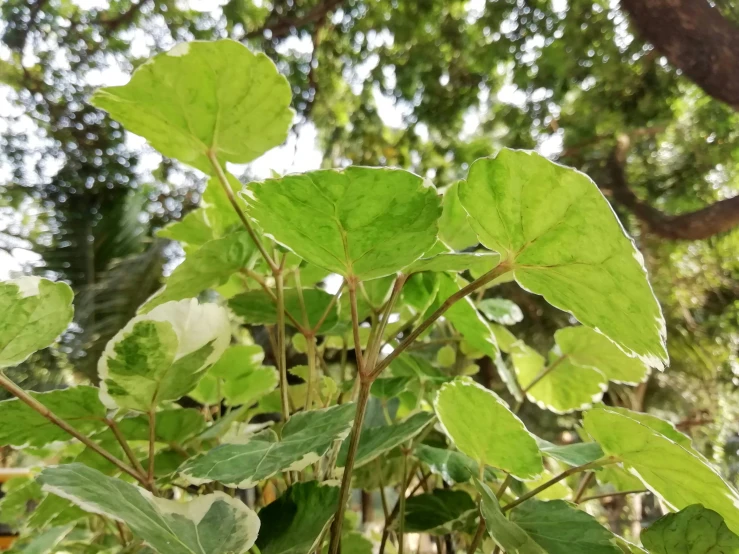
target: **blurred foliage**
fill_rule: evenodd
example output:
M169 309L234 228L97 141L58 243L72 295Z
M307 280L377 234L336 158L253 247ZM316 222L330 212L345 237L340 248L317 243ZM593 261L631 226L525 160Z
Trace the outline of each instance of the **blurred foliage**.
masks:
M632 34L627 18L608 0L498 0L494 1L424 0L405 2L398 0L230 0L221 7L199 12L178 0L112 0L106 9L82 9L70 0L7 0L1 7L0 79L10 107L1 127L0 249L27 248L40 254L43 262L32 270L68 279L78 293L77 326L57 353L54 364L90 374L100 348L155 287L161 274L163 245L152 240L152 231L198 204L203 178L155 154L85 101L96 86L116 82L133 68L127 59L141 60L182 40L230 37L266 51L292 83L297 129L309 122L316 127L326 167L353 163L403 166L428 177L441 189L460 177L473 160L504 147L533 148L589 174L607 193L610 180L607 163L620 133L631 138L626 168L630 186L641 199L669 214L693 210L739 193L739 115L683 78L655 51ZM706 448L708 455L736 470L736 420L739 335L739 235L736 231L701 242L671 242L649 234L643 224L620 205L613 206L642 251L667 319L672 368L651 380L646 390L612 392L611 402L658 411L678 422ZM515 334L546 350L553 334L569 317L532 297L523 298L513 285L504 285L493 295L510 297L524 309L524 320L512 328ZM534 407L523 415L546 427L549 420ZM738 13L733 0L716 3L728 18Z

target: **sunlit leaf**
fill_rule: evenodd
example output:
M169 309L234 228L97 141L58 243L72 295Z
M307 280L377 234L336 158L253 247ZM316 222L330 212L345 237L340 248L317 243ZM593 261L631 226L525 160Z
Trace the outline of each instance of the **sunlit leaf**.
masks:
M194 42L178 44L168 52L159 54L138 68L126 85L99 89L90 100L97 107L105 110L131 132L144 137L165 156L179 160L209 174L215 174L208 157L208 151L214 152L220 163L247 163L284 141L294 115L290 108L291 94L289 84L265 53L255 54L238 42L229 39L210 42Z
M434 402L437 415L445 432L452 440L459 450L479 463L502 469L520 479L531 479L543 471L541 455L534 438L526 429L522 422L513 414L496 394L468 379L458 379L442 386ZM470 409L474 410L474 417L470 417Z
M439 200L433 188L426 187L420 177L402 170L379 168L350 167L344 170L323 170L250 184L245 197L249 205L249 213L266 233L307 261L342 275L367 280L395 273L419 258L436 240L438 218L441 212Z
M478 309L490 320L506 326L513 325L523 320L523 313L517 304L509 300L501 298L487 298L478 303Z
M72 321L73 311L72 303L73 295L71 288L65 283L57 283L36 277L24 277L10 281L0 281L0 312L2 316L0 323L0 369L20 364L34 352L51 345Z
M544 455L552 458L572 466L580 466L597 460L603 457L604 453L598 444L594 442L580 443L565 445L556 445L543 439L536 437L537 444Z
M647 279L641 256L625 232L597 186L584 174L551 162L536 153L504 149L494 158L483 158L472 164L467 181L460 182L459 197L480 240L485 246L498 253L513 267L516 280L527 290L542 295L550 304L570 312L582 323L603 333L627 352L638 357L651 367L662 368L667 360L664 319Z
M407 274L429 271L436 272L461 272L469 270L485 273L497 266L500 260L500 256L496 253L485 252L477 253L459 253L450 252L438 254L432 257L426 257L418 259L402 271Z
M134 535L144 540L161 554L241 554L247 552L255 542L260 524L258 516L241 501L221 492L200 496L187 502L181 502L155 497L145 490L116 478L111 478L81 464L69 464L44 469L39 477L44 489L71 501L89 512L99 514L126 523Z
M714 511L706 508L699 504L694 504L683 509L679 512L665 515L656 521L640 534L641 543L648 549L650 554L734 554L739 553L739 537L727 527L722 517Z
M477 245L479 241L475 232L471 227L467 219L467 214L461 204L458 195L459 183L454 183L445 190L442 201L442 213L439 223L439 237L447 245L456 250L463 250L469 247Z

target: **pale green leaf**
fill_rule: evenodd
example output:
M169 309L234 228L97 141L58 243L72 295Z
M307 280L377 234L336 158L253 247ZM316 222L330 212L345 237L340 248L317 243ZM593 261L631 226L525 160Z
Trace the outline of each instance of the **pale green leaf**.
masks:
M437 355L436 359L437 363L440 367L448 368L453 366L456 361L456 352L455 348L449 345L445 345L437 351Z
M234 313L243 319L244 323L264 325L274 325L277 321L277 312L275 300L262 290L246 292L233 297L229 301L229 306ZM326 310L331 307L319 330L321 334L328 332L337 325L338 319L339 302L331 305L334 296L320 289L302 289L303 300L307 314L308 327L311 328L318 324ZM301 324L305 326L299 292L297 289L284 289L284 301L285 311ZM292 325L290 320L286 319L287 324Z
M250 184L245 195L250 214L266 233L307 261L342 275L367 280L395 273L419 258L436 240L440 203L434 189L425 186L422 178L403 170L380 168L350 167L344 170L323 170Z
M518 341L517 337L511 333L508 329L498 324L493 323L489 325L495 337L497 344L502 352L509 353L513 344Z
M420 443L414 450L414 454L416 458L426 464L433 473L441 476L445 481L453 483L461 483L468 482L471 478L479 475L479 465L472 459L463 453L447 449L434 447ZM486 480L495 480L496 476L494 472L488 468L485 468L485 476Z
M687 449L693 451L691 438L679 431L675 425L656 416L643 412L638 412L614 406L609 406L608 410L612 412L618 413L649 427Z
M739 532L739 493L726 483L716 470L707 464L702 457L646 425L624 414L609 408L596 408L587 412L584 417L584 428L601 446L605 453L619 458L630 471L641 479L648 488L675 509L682 509L692 504L699 503L723 516L729 528L735 532Z
M66 441L71 439L70 435L21 401L16 398L0 401L0 444L18 447L33 446L39 447L55 441ZM29 394L84 435L91 435L105 428L106 409L99 399L98 389L87 386L79 386L70 388L55 390L43 393L30 392Z
M418 259L402 271L406 274L429 271L434 272L461 272L469 270L481 273L487 273L497 266L500 260L499 254L490 252L470 253L462 253L449 252L438 254L432 257L426 257Z
M520 479L531 479L543 471L542 459L534 437L526 429L522 422L510 411L502 400L493 392L468 379L458 379L442 386L434 402L435 410L445 432L452 440L458 449L479 463L502 469ZM475 417L470 417L472 409Z
M600 401L607 387L607 378L595 368L575 365L568 357L551 354L548 367L545 363L543 356L519 340L511 346L511 357L520 385L526 392L526 396L542 408L558 413L566 413L587 408ZM534 385L528 388L537 376L544 370L545 366L552 369Z
M502 512L497 498L488 486L474 478L475 484L480 495L480 510L485 522L487 532L496 544L508 554L548 554L527 533L514 523L508 520Z
M577 466L584 465L604 457L604 453L598 444L594 442L578 443L566 445L556 445L543 439L536 437L537 444L542 453L547 456L562 462L571 466Z
M129 131L145 138L164 155L178 160L210 174L215 174L208 157L208 152L213 150L222 166L225 162L248 163L284 141L293 118L290 87L286 79L280 74L272 61L263 53L255 54L237 41L220 40L213 42L194 42L178 44L168 52L159 54L138 68L127 85L102 88L93 95L91 102L97 107L105 110Z
M572 362L578 365L597 369L611 381L634 385L644 381L649 375L649 368L643 361L636 357L630 357L601 334L587 327L581 326L561 329L555 333L555 340L562 353L567 355Z
M385 453L405 443L423 431L434 419L433 415L425 412L419 412L396 424L365 428L362 432L356 454L354 467L358 468L374 460ZM345 463L349 444L348 438L343 443L338 456L337 467L343 467Z
M227 347L231 337L230 326L226 310L214 304L200 304L194 299L169 302L158 306L148 313L135 317L109 341L98 364L98 371L101 381L101 399L111 410L117 407L146 412L158 403L182 397L195 387L207 368L217 360Z
M446 244L456 250L463 250L469 247L477 245L479 241L475 232L468 221L467 214L460 202L458 194L459 187L459 183L454 183L445 190L442 201L442 213L439 223L439 237Z
M164 303L198 296L202 291L219 286L225 283L231 275L246 265L250 256L254 254L256 250L248 234L244 231L230 234L225 237L207 242L200 249L189 255L173 272L167 280L164 287L158 291L139 309L139 313L147 313L155 307Z
M414 533L446 534L456 531L460 531L469 526L470 520L474 521L477 514L476 504L466 491L436 489L431 493L425 493L413 496L406 500L405 509L405 532Z
M52 527L38 534L34 534L26 540L22 540L12 546L12 553L17 554L51 554L59 552L57 547L71 531L73 526L69 523L68 525Z
M406 281L402 289L400 300L401 304L410 307L415 314L423 314L427 311L434 301L438 292L439 284L438 276L434 273L428 272L412 274Z
M282 428L281 441L273 434L260 434L251 437L241 444L224 444L190 459L180 468L180 472L188 481L199 484L214 481L244 489L253 487L258 482L284 470L298 471L318 460L329 448L335 440L345 438L349 432L354 415L355 405L350 403L331 407L327 409L296 413Z
M490 320L500 324L509 326L517 323L523 320L523 314L519 306L512 301L502 298L487 298L478 303L478 309Z
M531 498L513 510L509 519L522 529L549 554L620 554L622 550L616 545L614 535L602 526L592 516L563 500L555 500L543 502Z
M483 158L472 164L467 181L460 183L459 197L480 240L485 246L498 253L513 267L515 278L522 287L544 297L549 303L574 315L580 322L601 332L627 352L641 358L648 366L661 369L667 361L664 319L647 279L641 256L625 232L597 186L584 174L551 162L536 153L504 149L494 158Z
M39 477L45 490L67 499L89 512L103 515L127 524L134 535L145 541L159 554L241 554L247 552L255 542L260 524L258 516L240 500L219 492L197 497L189 502L180 502L152 496L148 491L115 478L111 478L81 464L69 464L44 469Z
M643 489L644 486L641 480L627 471L623 467L615 465L610 465L602 468L594 474L598 483L617 492L623 492Z
M12 528L19 528L28 515L28 509L29 505L37 505L43 496L40 485L32 478L25 476L17 476L5 481L2 485L2 489L3 495L0 499L0 524L6 525Z
M665 515L659 519L642 532L640 538L642 543L651 554L739 554L739 537L727 527L722 517L714 511L706 508L699 504L694 504L683 509L679 512Z
M31 354L52 344L71 322L73 314L72 300L73 292L67 284L54 282L36 277L23 277L15 280L0 282L0 312L3 316L0 322L0 369L17 365L27 359Z
M313 552L318 545L319 538L335 514L339 499L339 487L312 481L302 483L296 483L286 490L281 497L260 511L260 518L263 522L256 544L261 554L304 554Z

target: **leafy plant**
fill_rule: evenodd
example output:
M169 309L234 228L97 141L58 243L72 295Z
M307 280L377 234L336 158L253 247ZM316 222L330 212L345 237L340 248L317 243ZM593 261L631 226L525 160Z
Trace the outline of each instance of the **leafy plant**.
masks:
M164 285L107 345L98 363L100 388L81 386L43 394L27 393L3 374L0 384L17 398L0 403L0 436L17 448L29 445L61 463L44 467L34 481L16 483L0 509L22 519L18 505L30 500L38 505L22 526L27 536L41 529L49 548L124 552L305 554L370 551L371 540L355 531L346 511L352 488L380 492L385 520L378 550L385 552L392 537L403 554L407 532L449 536L452 547L526 553L642 552L579 507L595 475L632 473L641 488L657 493L669 510L683 510L648 529L643 544L651 552L711 553L715 541L733 553L739 540L739 496L673 426L652 416L598 404L610 381L635 385L667 364L664 322L638 253L596 186L586 176L529 152L508 150L472 163L467 179L450 188L443 200L422 178L401 169L354 167L279 177L241 186L225 165L250 161L284 140L292 118L289 88L269 59L229 40L182 44L141 66L126 86L101 89L92 101L163 153L210 175L204 205L161 233L182 242L188 256ZM0 367L12 367L51 343L72 321L71 290L63 283L26 277L0 285ZM472 293L512 280L572 315L583 325L559 330L548 360L502 326L520 321L521 313L511 302L482 300ZM585 410L581 443L557 446L533 435L515 413L527 399L557 413ZM493 358L516 406L471 379L481 355ZM238 324L266 329L276 370L264 364L266 354ZM691 540L690 524L695 520L717 535L703 544ZM217 301L201 303L195 298L210 288L221 294ZM324 290L330 273L343 281L334 293ZM287 352L304 354L305 364L293 363ZM476 252L455 251L478 243L486 248ZM394 508L389 503L389 488L398 490Z

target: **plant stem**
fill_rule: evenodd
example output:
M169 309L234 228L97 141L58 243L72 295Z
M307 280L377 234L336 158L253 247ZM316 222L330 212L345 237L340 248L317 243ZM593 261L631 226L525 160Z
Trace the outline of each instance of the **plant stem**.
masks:
M400 295L403 286L406 280L405 276L401 275L394 281L393 289L390 297L383 308L379 321L367 350L368 353L365 370L371 371L373 380L377 378L380 374L372 371L379 356L382 347L383 335L387 325L389 317L396 302Z
M343 280L341 285L334 295L316 324L311 331L316 335L323 324L326 319L336 303L339 297L341 292L346 284L346 280Z
M120 429L115 421L111 419L106 419L107 424L113 433L131 463L141 475L143 478L147 474L143 467L131 449L130 446L120 430Z
M528 385L521 390L523 396L521 400L517 402L513 410L514 414L518 414L525 400L527 392L529 391L556 368L567 358L567 354L563 354L551 364L540 371Z
M149 454L147 478L149 482L153 482L154 478L155 463L154 461L155 455L156 421L155 408L152 407L149 413Z
M287 422L290 416L288 392L285 335L284 283L284 275L279 269L275 271L277 310L277 338L276 342L277 350L275 356L278 366L280 381L280 389L281 405L283 421Z
M342 480L340 492L339 503L331 528L331 536L329 550L329 554L337 554L340 544L341 532L343 524L343 520L351 486L351 478L362 427L370 393L371 381L362 381L360 385L355 417L351 432L349 445Z
M643 489L641 490L637 490L621 491L608 493L604 493L590 496L580 499L577 503L581 503L593 500L612 497L624 496L634 494L648 493L648 490Z
M14 396L54 424L56 425L113 464L121 470L134 478L143 485L148 488L149 484L145 478L137 472L134 468L129 466L109 452L79 432L66 422L60 418L40 402L31 396L24 390L18 386L0 371L0 385Z
M406 501L405 489L406 491L409 479L407 468L409 452L408 448L403 448L403 474L402 478L403 488L402 488L399 500L399 510L398 547L398 554L404 554L405 507Z
M378 364L372 372L372 376L378 375L387 367L427 329L440 317L458 301L464 298L476 290L506 273L511 270L511 266L506 263L501 263L490 271L467 285L447 298L440 307L409 334L394 351Z
M266 294L270 297L273 302L277 303L276 295L269 287L264 279L258 274L252 270L244 268L240 272L245 275L253 279L258 282ZM285 312L285 315L297 329L303 332L304 328L289 312Z
M305 404L304 408L306 411L311 409L312 405L313 387L317 384L316 365L316 337L312 334L305 336L307 344L306 352L308 360L308 367L309 369L307 383L307 388Z
M572 501L576 504L579 502L588 486L594 476L594 472L591 471L584 474L578 486L578 488Z
M234 195L226 175L217 158L216 153L212 150L208 150L208 157L225 192L232 206L236 212L239 218L270 268L274 272L279 268L266 251L259 238L239 205Z
M361 346L359 332L359 327L357 303L356 290L356 281L350 280L348 284L353 333L355 354L357 363L358 375L362 373L364 366Z
M480 511L480 520L475 534L472 541L468 547L467 554L474 554L483 538L486 527L485 521Z
M609 458L570 468L554 477L540 486L528 492L502 508L503 513L519 505L530 498L533 497L562 480L570 476L580 472L587 471L598 468L602 466L617 462L618 460L614 458Z

